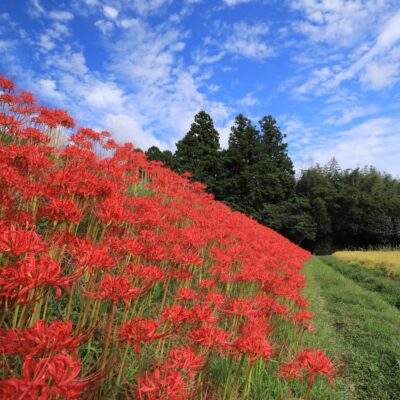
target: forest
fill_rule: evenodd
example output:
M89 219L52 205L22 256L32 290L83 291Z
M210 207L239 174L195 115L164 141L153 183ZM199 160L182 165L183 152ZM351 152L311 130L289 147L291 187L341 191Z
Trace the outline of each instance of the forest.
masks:
M209 114L201 110L195 117L190 129L184 137L176 143L175 153L168 150L161 151L157 146L150 147L146 152L148 159L163 162L166 166L179 173L189 172L193 180L204 183L209 193L235 210L245 213L259 222L276 230L294 242L317 254L328 254L341 249L361 249L399 246L400 238L400 181L389 174L379 171L372 166L352 169L342 169L334 157L325 165L316 164L296 174L288 149L287 137L279 128L275 119L268 114L256 124L242 114L237 116L231 129L227 149L221 149L219 135Z

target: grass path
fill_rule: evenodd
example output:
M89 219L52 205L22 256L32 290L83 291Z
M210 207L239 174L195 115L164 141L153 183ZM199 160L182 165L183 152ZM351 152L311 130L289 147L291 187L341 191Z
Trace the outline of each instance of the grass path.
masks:
M317 339L329 355L338 357L340 361L347 365L336 388L339 398L346 399L364 399L373 400L400 399L400 312L377 294L362 287L327 264L320 258L315 257L312 261L305 266L305 273L308 279L307 289L305 293L313 307L318 314L314 321L317 326Z
M351 264L337 259L331 256L325 256L319 258L335 270L339 272L346 277L352 280L357 284L362 287L377 294L388 303L400 310L400 277L396 276L389 276L383 269L374 269L352 263Z

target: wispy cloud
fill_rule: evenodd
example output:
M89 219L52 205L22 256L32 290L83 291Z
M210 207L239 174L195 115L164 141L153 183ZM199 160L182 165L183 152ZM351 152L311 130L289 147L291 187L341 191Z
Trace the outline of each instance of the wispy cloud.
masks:
M269 29L267 25L263 23L255 23L251 24L244 22L238 22L232 26L232 29L222 46L225 51L232 53L240 57L250 58L256 60L262 60L273 55L273 50L267 43L266 34L268 33Z

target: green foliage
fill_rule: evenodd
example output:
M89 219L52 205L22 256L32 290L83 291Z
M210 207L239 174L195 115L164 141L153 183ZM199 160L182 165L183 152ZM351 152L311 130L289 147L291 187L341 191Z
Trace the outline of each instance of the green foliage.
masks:
M190 131L176 145L176 152L162 151L155 146L149 148L146 154L150 160L159 160L172 170L182 173L187 171L192 174L192 178L205 184L209 192L232 208L252 216L260 222L278 231L296 243L318 254L329 254L337 249L350 248L365 248L371 246L388 245L395 246L400 244L400 181L371 167L342 170L334 157L326 166L317 165L302 171L296 182L292 161L288 154L288 146L285 142L286 137L277 126L276 120L270 115L264 116L256 127L250 119L241 114L237 116L231 129L228 149L220 150L219 136L212 119L204 110L195 115Z
M398 378L400 373L400 312L383 300L379 294L366 290L326 264L321 259L315 258L305 269L305 273L308 278L308 290L318 294L320 298L319 309L325 324L333 331L332 339L334 348L341 360L346 366L343 376L349 391L354 392L345 395L341 398L374 399L381 400L398 399L400 395L400 382Z
M382 173L371 167L362 169L347 170L341 171L335 159L334 159L324 167L316 166L303 172L296 186L296 194L307 199L311 206L310 216L317 225L317 233L315 239L305 243L306 247L318 253L329 253L334 249L348 247L360 248L375 245L396 245L400 240L399 228L400 198L400 182L389 175Z
M156 146L152 146L146 151L146 155L149 160L154 161L160 161L168 168L175 170L178 168L178 164L175 158L173 153L169 150L166 150L162 151Z
M387 302L389 304L399 309L400 311L400 279L395 276L390 276L384 271L378 268L375 269L371 269L360 266L353 263L351 264L346 263L331 256L320 257L324 262L347 278L351 279L360 286L370 291L374 292Z
M200 111L195 117L190 129L184 138L177 142L176 147L175 157L177 164L177 172L191 172L193 179L202 182L207 185L208 189L212 192L218 189L217 180L220 170L220 161L219 152L220 148L219 141L219 134L215 128L211 117L204 111Z

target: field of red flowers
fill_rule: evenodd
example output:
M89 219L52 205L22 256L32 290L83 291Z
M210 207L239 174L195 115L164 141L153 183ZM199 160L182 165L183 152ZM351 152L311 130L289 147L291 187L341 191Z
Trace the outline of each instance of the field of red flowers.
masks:
M1 399L219 399L316 398L321 382L333 380L334 368L331 361L322 351L302 346L304 331L313 330L306 302L301 293L305 283L301 270L310 255L275 232L218 202L203 191L204 187L170 171L157 162L150 162L131 144L117 144L106 131L98 132L88 128L75 129L74 121L65 111L39 106L31 93L17 91L10 80L0 76L0 299Z

